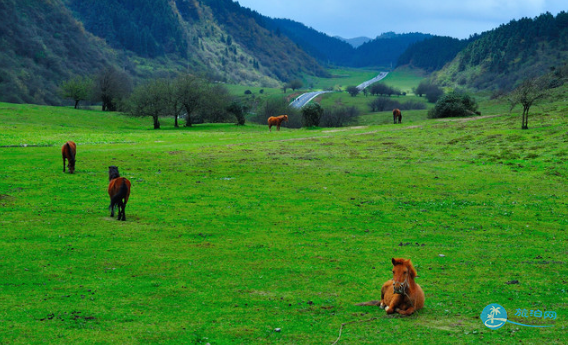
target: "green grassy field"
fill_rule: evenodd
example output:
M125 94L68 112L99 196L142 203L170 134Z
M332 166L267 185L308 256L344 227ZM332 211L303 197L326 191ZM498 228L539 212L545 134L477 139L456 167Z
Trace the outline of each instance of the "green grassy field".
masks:
M424 112L411 114L402 126L387 123L378 115L367 115L356 128L268 131L265 126L199 125L173 130L171 118L162 120L162 130L151 130L151 120L89 111L26 105L0 104L0 268L0 343L13 344L266 344L353 344L532 343L564 344L567 323L567 215L568 139L566 94L559 94L555 102L533 109L528 130L521 131L519 115L506 113L503 103L482 103L483 119L427 120ZM355 303L379 298L381 284L390 278L391 257L412 258L418 273L417 281L426 293L426 307L410 317L388 316L377 307L358 307ZM108 165L119 165L121 174L133 182L125 223L108 217ZM510 321L553 326L549 328L531 328L508 324L496 331L485 327L479 317L482 310L493 302L505 307ZM72 139L78 146L76 174L62 173L61 144ZM556 311L557 320L515 316L516 309Z

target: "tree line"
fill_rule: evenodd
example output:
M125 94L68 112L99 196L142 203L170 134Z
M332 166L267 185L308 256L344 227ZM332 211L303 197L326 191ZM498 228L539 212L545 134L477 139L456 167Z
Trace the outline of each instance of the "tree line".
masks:
M238 124L244 124L246 107L233 97L229 93L225 86L205 76L184 74L171 78L155 78L133 88L129 76L123 71L110 67L100 70L94 77L86 77L76 76L62 83L60 87L62 96L73 100L76 109L81 101L90 101L100 103L103 111L119 111L136 116L148 116L152 118L154 129L161 128L160 117L174 117L174 127L179 127L179 118L185 119L185 126L191 126L195 123L212 122L226 122L236 118Z

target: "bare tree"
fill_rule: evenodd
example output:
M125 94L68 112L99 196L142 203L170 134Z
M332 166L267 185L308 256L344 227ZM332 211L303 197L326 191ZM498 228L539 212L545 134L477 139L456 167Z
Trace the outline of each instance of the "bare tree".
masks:
M207 79L192 75L188 74L180 76L176 80L176 84L180 102L186 112L186 122L185 126L188 127L192 126L192 117L197 110L202 106L206 99L205 92L210 87L210 83Z
M95 77L95 82L93 96L94 100L102 102L102 111L116 111L120 102L124 99L126 99L130 93L132 88L130 78L124 71L120 71L113 67L106 67L98 72Z
M156 79L137 87L132 94L129 100L130 107L130 111L133 116L151 116L153 120L154 129L160 129L159 117L165 115L167 107L165 101L166 85L167 81L163 79Z
M535 78L527 79L520 84L517 88L510 93L508 98L511 105L510 112L518 104L523 105L522 122L522 129L528 129L528 121L529 111L532 105L533 105L540 100L546 98L549 92L548 85L548 79L545 77Z

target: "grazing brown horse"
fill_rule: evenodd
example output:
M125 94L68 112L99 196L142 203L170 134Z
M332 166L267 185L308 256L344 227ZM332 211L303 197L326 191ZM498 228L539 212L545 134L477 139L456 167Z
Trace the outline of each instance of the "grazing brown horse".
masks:
M273 125L275 125L277 126L277 131L281 130L280 129L281 123L285 121L288 121L288 115L279 115L281 116L273 117L269 117L268 120L268 124L270 132Z
M68 162L69 173L73 174L75 170L75 166L76 158L75 160L76 152L76 145L73 141L69 141L64 144L62 148L63 166L63 172L65 172L65 161L67 158Z
M400 110L398 109L393 109L393 116L394 124L401 123L402 119L402 114Z
M384 283L381 289L381 300L365 302L357 304L363 306L371 306L378 305L387 312L388 315L396 312L402 315L410 315L424 306L425 298L424 293L420 286L413 279L417 277L417 273L410 260L399 258L398 259L392 258L393 270L393 278Z
M111 201L111 203L109 207L111 211L111 217L114 217L114 211L115 207L118 207L118 215L117 220L125 221L125 208L129 198L131 186L131 184L129 180L123 177L120 177L117 166L109 166L109 182L108 191Z

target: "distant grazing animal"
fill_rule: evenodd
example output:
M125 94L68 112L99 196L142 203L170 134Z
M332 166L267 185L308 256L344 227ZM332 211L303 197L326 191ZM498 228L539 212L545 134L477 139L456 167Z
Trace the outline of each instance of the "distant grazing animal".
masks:
M400 110L398 109L394 109L393 112L393 116L394 124L401 123L402 119L402 114Z
M268 120L269 129L271 132L271 127L276 124L278 132L280 130L280 126L283 121L288 121L288 115L279 115L281 116L273 117L269 117Z
M398 259L392 258L393 270L393 278L384 283L381 289L381 300L365 302L357 304L363 306L371 306L378 305L389 314L396 312L402 315L410 315L424 306L425 298L424 293L420 286L413 279L417 277L417 273L410 260L399 258Z
M109 166L109 181L108 192L111 202L109 207L111 211L111 217L114 217L114 211L115 207L118 207L118 215L117 220L125 221L125 208L129 198L131 186L131 184L129 180L119 175L118 167L114 166Z
M65 172L65 161L67 158L68 162L69 173L73 174L75 170L76 156L76 145L73 141L69 141L64 144L62 148L63 166L63 172Z

